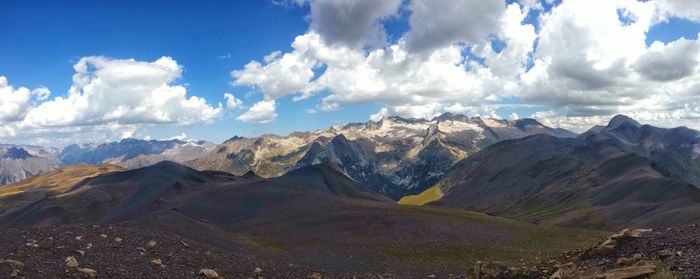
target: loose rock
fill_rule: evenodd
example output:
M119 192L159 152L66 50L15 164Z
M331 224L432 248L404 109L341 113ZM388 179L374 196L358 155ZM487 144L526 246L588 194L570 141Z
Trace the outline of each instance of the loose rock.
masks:
M199 274L207 278L214 279L222 278L218 275L218 273L212 269L208 269L206 268L204 269L200 269Z
M95 278L97 275L97 271L89 268L77 268L77 272L78 271L84 274L88 277L91 278Z
M154 260L149 261L153 264L161 268L165 268L166 267L163 263L161 259L152 259Z
M76 258L72 256L70 256L65 259L66 265L67 266L73 268L80 266Z

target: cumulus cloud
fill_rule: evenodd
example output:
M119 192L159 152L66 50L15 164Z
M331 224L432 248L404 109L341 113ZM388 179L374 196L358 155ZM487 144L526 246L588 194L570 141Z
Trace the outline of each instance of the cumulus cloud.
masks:
M319 38L310 36L301 36L296 39L292 45L294 51L290 53L286 53L280 57L280 52L276 51L265 57L265 66L257 61L252 61L245 65L244 69L232 71L231 75L234 79L233 85L245 85L259 88L264 94L270 98L277 98L305 90L309 85L310 80L314 75L313 69L318 64L314 57Z
M172 58L164 57L152 62L112 59L104 57L83 57L74 66L76 73L73 77L73 83L66 98L60 97L42 103L27 114L23 124L31 128L82 125L101 125L109 123L134 124L153 123L188 124L211 121L221 114L222 109L210 106L204 98L194 96L188 97L186 87L171 84L182 75L182 67Z
M698 65L698 58L700 47L696 41L691 41L683 38L666 45L660 42L656 42L651 46L650 51L641 56L633 65L638 72L650 80L659 81L672 81L687 77L695 73L696 68Z
M183 141L187 140L188 137L186 133L185 134L184 132L179 135L174 136L166 139L164 140L176 140Z
M48 99L51 93L51 91L46 87L38 87L40 88L33 89L31 92L31 93L34 97L35 95L37 100L42 101Z
M243 108L243 103L240 99L236 98L233 94L229 93L225 93L224 96L226 100L226 108L229 110L234 110Z
M277 117L276 108L276 100L263 100L256 103L248 110L236 118L239 120L244 122L248 122L267 123L273 121Z
M382 107L377 113L373 114L369 117L369 119L376 122L381 120L384 117L389 115L389 111L386 107Z
M661 11L664 12L669 16L675 16L689 19L696 20L700 19L700 2L695 0L657 0L657 2Z
M4 125L3 130L20 130L25 137L39 137L56 136L67 133L82 134L88 133L92 136L127 137L133 135L141 125L160 124L185 125L210 122L219 117L223 109L209 105L203 97L187 96L187 88L173 83L182 75L182 67L170 57L164 57L152 62L147 62L93 56L81 58L74 66L76 72L73 77L73 82L67 95L48 100L50 92L47 88L39 88L31 91L23 87L13 91L4 78L0 79L0 118L14 121ZM36 96L36 100L43 101L35 105L28 104L30 96ZM97 136L93 131L103 131Z
M674 16L698 21L695 1L671 0L644 1L636 0L580 0L552 1L522 0L509 4L505 1L447 0L410 0L404 2L410 28L396 40L376 48L357 48L360 40L363 46L371 36L345 41L318 24L323 19L315 18L312 11L309 31L295 38L290 52L274 51L260 61L252 61L243 68L232 72L233 84L257 88L266 100L274 100L292 95L294 100L304 99L316 94L322 95L314 111L339 110L354 104L380 104L384 108L369 117L375 119L387 114L428 118L446 111L497 117L496 111L504 100L518 100L524 104L544 107L535 117L551 119L549 123L579 131L618 113L630 114L652 123L670 123L673 118L679 123L700 117L700 76L697 69L700 52L698 40L680 39L666 43L657 42L647 45L648 35L652 27ZM350 14L364 8L365 2L347 0L324 3L327 7ZM357 26L368 34L382 33L383 16L368 16ZM342 16L323 18L329 25L348 25Z
M381 21L397 14L402 0L384 0L380 1L372 0L298 0L296 1L309 3L311 12L310 16L311 22L311 28L320 34L331 44L341 44L351 47L362 47L367 45L374 46L382 46L386 40L386 36Z
M498 31L498 22L506 7L505 1L461 0L412 0L410 6L411 14L409 21L411 29L406 36L408 50L414 51L422 51L440 48L456 42L465 43L473 45L478 44L490 34Z
M579 131L585 130L594 124L604 124L613 114L624 113L650 123L662 125L675 121L678 126L697 118L697 110L700 102L692 97L698 91L700 79L697 72L699 50L698 42L681 38L667 44L655 42L648 47L646 43L647 35L651 27L662 22L669 13L668 3L677 1L600 1L568 0L555 7L541 19L541 29L533 67L521 76L522 100L546 104L553 108L535 115L540 118L550 118L548 123ZM594 17L587 16L593 13L598 16Z
M527 9L516 3L510 5L507 10L505 4L501 3L495 16L494 35L484 31L479 45L469 46L448 40L442 45L418 56L408 47L408 40L403 38L394 43L378 49L358 49L346 45L329 43L326 37L312 28L308 33L298 36L292 44L292 51L285 53L275 51L260 61L251 61L242 69L232 71L233 84L258 88L268 101L295 94L294 100L304 99L315 94L327 94L316 108L321 111L336 111L347 105L362 103L383 103L391 113L409 117L431 117L449 108L462 107L463 111L482 111L478 108L485 102L491 102L516 94L518 75L524 72L536 37L534 26L522 23L527 14ZM493 35L507 44L498 52L492 49L490 39ZM466 55L471 51L485 60L484 65ZM481 2L453 2L453 4L482 6Z
M14 122L23 119L29 107L29 103L31 96L30 90L25 87L21 87L16 89L13 86L9 85L6 77L0 75L0 124ZM8 127L7 131L9 131Z

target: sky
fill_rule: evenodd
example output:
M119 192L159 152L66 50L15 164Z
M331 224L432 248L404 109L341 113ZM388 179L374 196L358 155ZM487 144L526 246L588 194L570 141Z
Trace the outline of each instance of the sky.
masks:
M609 120L614 114L624 113L642 122L665 127L686 126L700 130L700 41L700 1L690 0L381 0L137 1L51 1L11 0L0 2L0 26L3 36L0 45L0 142L61 146L74 143L113 141L128 137L150 139L194 139L221 142L233 136L254 136L320 129L352 122L363 122L391 115L429 119L445 112L508 119L532 117L545 124L580 132Z

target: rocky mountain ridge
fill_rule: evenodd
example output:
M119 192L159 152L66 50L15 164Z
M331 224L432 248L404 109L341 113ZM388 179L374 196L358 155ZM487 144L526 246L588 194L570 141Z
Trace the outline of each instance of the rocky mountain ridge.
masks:
M339 166L354 179L371 191L385 195L393 199L398 199L405 195L419 193L434 184L452 164L490 145L503 140L543 133L561 137L573 137L577 135L566 130L547 127L532 119L522 119L513 121L445 113L432 119L406 119L398 117L385 117L378 121L369 121L365 123L354 123L313 132L296 132L287 136L267 135L254 138L234 137L220 145L208 154L187 164L197 169L226 171L239 175L252 171L264 177L276 177L292 170L320 163L332 163Z
M56 150L37 146L4 144L0 144L0 185L14 183L28 178L54 169L60 165L60 162L56 155Z
M144 140L127 138L117 142L111 142L96 144L69 145L62 149L48 148L37 146L4 144L0 146L0 185L15 183L33 176L56 169L61 166L84 163L93 164L112 164L131 169L152 165L161 161L169 160L179 162L183 162L195 159L206 154L214 148L216 144L204 141L158 140Z
M596 127L576 138L560 138L544 135L538 135L497 143L456 164L438 184L439 194L431 197L437 200L430 204L478 211L532 222L602 229L617 229L630 226L643 227L677 226L700 221L700 191L696 179L700 173L699 163L694 152L698 143L698 132L687 128L664 129L638 123L624 116L616 116L606 127Z

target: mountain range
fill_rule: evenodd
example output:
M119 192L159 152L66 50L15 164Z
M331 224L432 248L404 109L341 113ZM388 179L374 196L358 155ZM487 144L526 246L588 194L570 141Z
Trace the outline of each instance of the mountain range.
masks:
M22 145L0 144L0 185L17 182L28 178L54 169L60 166L60 162L55 155L56 150L36 146Z
M606 126L596 126L579 135L560 129L549 128L531 119L510 121L451 114L447 113L430 120L386 117L379 121L351 124L313 132L297 132L286 136L266 135L255 138L235 137L218 146L212 143L174 140L163 141L127 139L115 143L72 145L60 150L32 146L0 145L0 177L2 183L11 183L73 163L109 164L129 169L135 169L168 160L178 162L202 171L221 171L241 176L252 175L268 178L280 177L292 171L320 164L330 164L370 192L407 204L426 204L472 210L533 222L591 228L615 228L632 225L673 225L695 220L696 189L700 184L700 132L683 127L669 129L643 125L624 115L615 116Z
M629 227L692 227L686 225L700 222L700 190L698 183L700 132L682 127L669 129L643 125L623 115L613 117L606 126L597 126L579 135L546 127L532 120L504 121L449 115L430 120L391 118L284 137L234 138L212 149L207 155L182 163L165 160L139 168L105 164L74 164L0 188L0 229L9 232L14 246L53 249L54 238L61 237L82 245L82 230L100 230L88 244L97 243L111 257L124 254L124 246L145 258L160 257L175 261L175 254L158 254L149 240L136 237L142 233L129 233L130 241L110 240L114 233L136 231L173 237L178 248L206 251L207 244L235 259L234 255L247 255L246 261L269 261L277 277L289 270L318 270L330 278L371 277L387 272L400 278L448 277L466 272L489 272L483 260L496 260L523 267L526 258L539 261L560 255L561 251L584 248L574 253L588 259L613 240L628 236L632 230L625 230L596 245L591 244L609 231ZM370 173L371 167L397 160L392 175L399 176L400 166L422 166L406 169L408 185L428 185L420 194L402 197L385 194L373 181L391 181L387 171ZM85 158L116 158L126 163L148 152L164 154L168 143L156 142L146 149L119 148L119 144L74 149ZM517 278L547 278L557 273L556 269L522 268ZM29 160L36 152L15 146L4 152L6 159ZM20 237L16 230L43 228L41 235L50 235L47 241ZM207 264L210 251L198 253L185 252L197 262ZM69 251L51 250L41 261L52 262ZM431 182L415 174L427 175L425 168L440 172ZM107 262L99 261L106 274L120 274ZM243 273L219 266L227 277L241 277ZM238 167L238 174L217 170L215 163L221 163L220 167ZM644 246L654 253L642 257L661 259L655 246ZM137 147L149 144L126 139L120 143ZM212 163L200 171L189 166ZM615 267L629 271L617 257ZM399 159L412 151L417 154L405 160ZM194 269L182 261L177 268ZM277 171L273 174L261 175L261 170ZM379 184L389 188L405 184ZM619 249L618 255L634 255ZM237 270L243 263L232 260ZM90 255L79 259L91 263ZM517 269L503 269L501 275ZM372 175L378 180L365 180Z
M62 149L46 148L37 146L15 145L0 145L0 185L14 183L30 177L56 169L61 166L81 163L94 164L112 164L131 169L147 166L166 160L181 162L192 160L206 154L214 148L216 144L204 141L156 140L124 139L118 142L110 142L98 144L69 145Z
M320 163L331 163L339 166L347 174L369 190L397 200L406 195L419 193L435 184L453 164L499 141L543 133L559 137L576 137L575 133L566 130L547 127L532 119L523 119L511 121L451 114L447 113L432 119L406 119L398 117L385 117L378 121L351 124L313 132L296 132L288 136L266 135L254 138L234 137L218 146L210 153L186 164L198 170L218 170L240 175L250 171L264 177L278 177L292 170Z
M698 149L700 142L700 132L683 127L667 129L641 124L625 116L613 117L607 126L595 127L575 138L558 138L546 135L538 135L497 143L456 164L436 186L422 195L432 205L466 209L538 223L605 229L613 229L632 226L647 227L681 225L700 221L700 185L697 179L700 174L700 163Z

